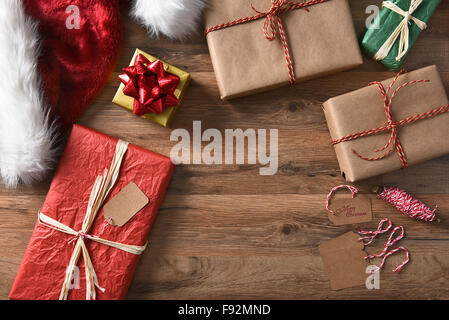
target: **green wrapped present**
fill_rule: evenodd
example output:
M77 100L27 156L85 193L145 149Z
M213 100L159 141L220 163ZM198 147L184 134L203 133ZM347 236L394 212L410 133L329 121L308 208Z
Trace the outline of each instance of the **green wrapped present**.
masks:
M394 0L392 1L383 1L381 9L378 16L379 28L370 28L366 31L361 44L365 52L375 60L379 61L391 70L397 70L403 62L408 52L417 39L422 30L426 28L426 24L441 0Z

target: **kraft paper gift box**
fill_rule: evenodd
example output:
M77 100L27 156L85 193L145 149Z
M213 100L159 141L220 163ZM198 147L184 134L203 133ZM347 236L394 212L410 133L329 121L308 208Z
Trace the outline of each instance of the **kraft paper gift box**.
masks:
M291 10L280 14L293 64L296 82L302 81L350 69L363 63L358 42L355 32L350 10L347 0L330 0L312 5L306 8ZM277 30L276 38L272 41L267 40L263 32L264 18L207 33L206 37L220 93L222 99L229 99L263 91L289 84L289 75L281 39ZM204 16L206 32L209 28L241 18L249 17L256 14L251 5L258 11L268 11L272 2L268 0L212 0Z
M338 143L334 145L341 172L345 179L352 182L387 173L404 167L399 153L393 140L387 149L376 151L386 145L392 132L388 122L383 99L377 85L374 84L327 100L323 106L331 138L334 143L338 140L352 135L382 127L387 129L379 133L358 137L353 140ZM393 85L388 96L390 98L395 89L409 81L422 80L429 80L429 82L423 82L413 83L404 87L397 91L392 100L391 108L392 120L396 123L410 117L416 118L421 114L427 114L431 111L438 108L442 113L435 112L434 116L420 119L416 121L397 125L395 129L397 133L397 137L404 152L407 166L441 156L449 153L449 126L448 99L436 66L429 66L408 73L402 74ZM390 148L394 149L389 155L379 160L367 160L360 158L357 154L366 158L376 158L385 154ZM386 90L394 78L380 82Z
M397 70L402 64L411 48L416 41L421 32L425 29L427 23L441 0L426 0L421 2L421 0L396 0L392 1L383 1L383 6L378 15L378 24L379 28L368 28L360 45L368 55L374 59L379 61L384 65L391 70ZM404 33L404 40L408 38L408 47L405 48L404 55L399 55L400 47L400 40L401 32L396 32L396 36L392 35L397 27L399 31L405 27L409 29L402 32L408 32L408 36ZM411 5L413 5L411 14L414 18L407 22L405 13L410 11ZM387 40L391 37L391 42Z
M178 104L173 107L165 107L161 114L149 113L145 114L141 117L150 120L163 126L168 127L173 119L181 103L190 82L190 74L187 72L179 68L161 60L137 48L129 65L129 66L133 66L138 55L141 54L147 58L151 62L159 60L163 63L164 69L167 72L175 75L179 77L179 82L174 92L174 94L178 100ZM134 98L123 93L124 85L125 84L121 83L112 101L113 102L127 110L133 112L133 108Z
M101 207L87 233L92 236L124 244L144 246L174 170L174 166L169 158L139 147L129 144L118 169L117 179L105 200L105 206ZM40 212L76 231L81 230L93 186L97 176L103 174L105 167L109 169L118 143L117 139L85 127L74 125L64 152L54 176L44 203ZM69 261L76 246L74 236L48 227L38 220L36 224L10 293L10 299L59 299ZM136 268L140 255L128 252L109 245L85 238L84 241L100 286L104 288L104 292L94 287L98 299L124 299ZM150 201L122 226L112 225L105 225L104 211L109 202L132 181ZM82 254L77 264L79 268L79 288L73 287L68 293L68 299L86 299L86 291L85 259Z

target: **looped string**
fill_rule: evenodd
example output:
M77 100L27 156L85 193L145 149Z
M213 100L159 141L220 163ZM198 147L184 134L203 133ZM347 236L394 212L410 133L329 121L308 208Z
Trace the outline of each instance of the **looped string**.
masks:
M391 229L392 225L392 221L388 218L384 218L379 222L377 230L373 231L370 231L361 229L357 232L361 235L364 235L359 238L359 241L363 241L365 246L367 246L373 242L376 237L380 234L386 233L387 232ZM385 223L389 224L384 229L383 227ZM369 240L366 243L365 240Z
M206 35L211 32L223 29L263 18L265 18L263 26L263 33L266 39L270 41L274 40L277 34L276 25L277 23L282 44L287 67L290 85L295 83L295 76L293 64L283 24L280 15L285 12L303 8L307 10L306 7L320 3L326 2L329 0L313 0L305 2L297 2L286 0L271 0L271 7L266 11L258 11L251 3L251 7L256 13L256 15L238 19L214 26L207 29L204 33Z
M411 19L422 31L428 26L424 22L418 19L412 15L419 6L424 0L411 0L410 5L408 11L403 10L391 1L383 1L382 6L389 9L394 12L404 17L403 18L396 28L374 56L373 58L376 60L381 60L385 59L391 50L395 42L399 37L399 43L398 54L395 59L399 62L403 56L405 56L409 48L409 25Z
M392 93L390 97L388 96L393 86L396 82L400 74L407 72L403 69L398 73L390 84L386 90L381 82L375 81L368 84L371 85L375 85L378 87L384 103L384 109L387 119L387 125L373 129L366 130L354 133L343 137L339 139L331 140L333 145L357 139L361 137L368 136L390 131L390 136L386 144L381 148L374 150L375 153L384 152L381 155L373 157L367 157L360 154L355 149L350 149L356 156L364 160L371 161L375 161L383 159L390 155L395 149L401 162L403 168L408 167L406 155L398 137L398 128L403 125L425 119L433 117L437 115L445 113L449 111L449 105L439 107L423 113L411 116L395 122L391 111L391 107L394 96L403 88L413 84L419 83L430 82L430 80L415 80L407 82L397 87Z
M391 255L399 251L404 251L406 255L405 260L394 269L393 272L398 272L408 263L410 258L408 250L404 247L401 246L390 251L388 251L390 247L403 238L405 234L405 230L403 226L398 226L393 229L387 241L384 245L384 249L378 254L374 254L366 256L365 259L383 258L380 264L377 268L377 270L382 269L385 263L387 258ZM396 232L401 232L394 238Z
M59 300L66 300L71 286L70 286L75 268L80 257L82 254L85 267L86 281L86 300L95 299L96 297L95 287L104 293L105 289L100 286L88 251L85 242L86 238L87 239L119 249L132 254L140 255L146 249L146 244L142 246L124 244L104 239L88 234L88 232L93 223L98 212L109 192L113 187L118 176L123 157L127 150L128 144L126 141L118 140L110 168L104 170L103 175L99 175L95 181L90 195L86 212L82 225L81 230L77 231L50 217L39 211L38 220L40 224L49 228L74 236L76 243L66 271L65 278L61 290Z
M330 209L330 200L333 195L333 193L337 190L342 188L346 188L350 190L353 199L355 196L359 191L356 187L348 185L339 185L334 187L333 187L327 196L326 207L327 210L330 214L335 215L334 211Z
M284 0L271 0L271 6L269 10L265 12L260 12L254 8L251 3L251 7L256 13L265 15L265 18L263 26L263 33L266 39L270 41L274 40L277 34L276 23L279 31L286 61L289 77L290 84L294 84L295 80L295 76L292 59L290 53L287 40L284 29L282 21L280 15L284 6L289 3L292 4L292 2Z

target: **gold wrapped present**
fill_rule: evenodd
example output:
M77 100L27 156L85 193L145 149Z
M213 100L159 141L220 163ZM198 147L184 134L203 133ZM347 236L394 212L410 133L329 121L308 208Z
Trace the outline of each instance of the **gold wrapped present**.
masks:
M177 85L169 94L166 98L166 102L171 96L171 100L173 106L165 107L160 106L160 113L156 112L151 112L143 114L141 116L165 127L169 126L180 104L190 81L190 74L183 70L165 62L137 48L129 66L132 67L136 65L136 59L147 59L152 64L156 61L160 61L166 74L170 77L176 76L179 77L179 81L177 81ZM140 115L137 111L136 113L134 97L126 94L125 84L121 83L112 101L116 104L130 111ZM121 75L129 79L124 68L125 73ZM136 94L141 94L134 88L132 88Z

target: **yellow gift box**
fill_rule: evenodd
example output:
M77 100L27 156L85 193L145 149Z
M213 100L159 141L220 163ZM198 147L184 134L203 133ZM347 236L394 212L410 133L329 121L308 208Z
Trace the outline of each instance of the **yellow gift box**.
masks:
M159 124L165 127L169 126L181 103L182 99L190 81L190 74L183 70L167 63L141 50L137 49L136 50L129 66L133 66L136 58L140 53L152 62L159 60L163 63L164 69L167 72L178 76L180 79L179 83L173 94L178 98L178 104L174 107L170 107L164 108L163 112L159 114L152 113L144 114L143 117ZM121 83L112 101L116 104L132 112L133 112L133 106L134 98L126 95L123 93L124 85L125 84Z

